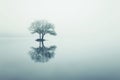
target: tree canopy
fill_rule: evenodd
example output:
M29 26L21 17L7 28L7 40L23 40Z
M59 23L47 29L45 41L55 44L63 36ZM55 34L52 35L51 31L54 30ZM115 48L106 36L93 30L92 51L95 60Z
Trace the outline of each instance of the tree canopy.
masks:
M54 29L54 24L47 22L49 21L43 20L40 20L36 21L32 22L32 23L29 29L30 30L32 34L37 33L39 34L41 40L42 39L43 39L45 34L56 35L56 33Z

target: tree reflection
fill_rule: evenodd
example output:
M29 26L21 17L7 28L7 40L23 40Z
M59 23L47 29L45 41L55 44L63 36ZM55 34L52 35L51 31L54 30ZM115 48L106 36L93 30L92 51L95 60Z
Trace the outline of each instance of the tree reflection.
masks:
M36 62L45 62L49 61L49 59L53 58L55 54L55 51L56 47L57 46L53 45L49 47L45 47L43 41L39 41L39 47L35 48L36 47L31 47L31 51L29 51L29 53L31 57L31 59L35 61Z

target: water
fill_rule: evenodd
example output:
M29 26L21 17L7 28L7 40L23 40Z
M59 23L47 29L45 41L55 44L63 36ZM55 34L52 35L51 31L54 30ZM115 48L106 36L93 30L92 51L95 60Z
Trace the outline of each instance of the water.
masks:
M87 39L88 38L81 39L83 38L79 39L77 36L73 41L70 37L64 38L51 39L49 40L44 42L45 47L49 47L48 48L53 45L57 47L55 48L54 52L54 55L46 60L41 61L41 60L37 59L39 60L37 61L31 57L30 52L32 49L31 47L37 48L39 47L39 43L35 41L35 38L19 37L14 37L12 38L0 38L0 80L119 80L120 78L120 53L119 49L120 47L118 42L112 42L103 40L95 40L91 38Z

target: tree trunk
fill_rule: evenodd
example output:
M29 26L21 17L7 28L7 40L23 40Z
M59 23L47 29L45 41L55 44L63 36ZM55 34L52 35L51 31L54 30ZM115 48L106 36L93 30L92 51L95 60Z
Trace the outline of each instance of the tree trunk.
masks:
M39 38L41 39L41 34L39 34Z
M44 39L44 35L42 33L42 41Z

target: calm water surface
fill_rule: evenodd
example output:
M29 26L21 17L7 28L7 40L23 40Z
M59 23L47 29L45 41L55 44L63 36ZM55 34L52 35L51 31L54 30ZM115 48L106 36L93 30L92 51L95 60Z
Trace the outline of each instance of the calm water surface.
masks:
M104 41L104 43L101 41L82 39L75 38L77 39L75 40L71 40L70 38L66 38L62 39L63 38L53 40L45 41L44 45L49 48L49 47L53 45L57 47L56 48L52 57L48 57L47 60L44 60L42 62L41 58L38 58L38 61L32 58L30 54L30 52L32 49L32 47L37 48L39 47L39 43L35 41L35 38L24 38L20 37L14 38L0 38L0 80L120 80L120 47L120 43L114 42L115 43L106 41ZM47 57L43 58L45 59Z

